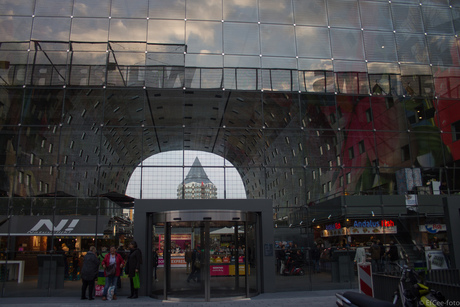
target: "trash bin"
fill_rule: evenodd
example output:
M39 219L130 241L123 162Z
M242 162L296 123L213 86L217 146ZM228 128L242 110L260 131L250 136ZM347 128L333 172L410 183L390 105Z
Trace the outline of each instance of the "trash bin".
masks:
M54 289L60 289L64 288L64 277L65 259L64 255L37 255L38 265L38 289L47 289L49 288Z

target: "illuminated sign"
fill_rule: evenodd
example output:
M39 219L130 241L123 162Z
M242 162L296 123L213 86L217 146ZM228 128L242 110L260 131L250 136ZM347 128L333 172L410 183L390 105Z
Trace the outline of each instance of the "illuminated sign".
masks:
M355 221L353 225L353 227L391 227L395 226L394 222L391 220L386 220L376 221L369 220L365 221Z
M339 229L341 228L341 224L339 223L333 223L335 224L326 225L325 228L327 230Z

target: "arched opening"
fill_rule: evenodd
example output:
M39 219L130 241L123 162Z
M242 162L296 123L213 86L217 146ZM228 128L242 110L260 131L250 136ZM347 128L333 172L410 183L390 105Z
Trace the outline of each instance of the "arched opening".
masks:
M185 150L187 151L171 151L157 154L150 157L141 162L134 171L128 183L126 194L138 199L175 199L206 198L229 199L243 199L247 198L243 182L237 170L228 160L215 154L199 151ZM214 193L209 191L215 189Z

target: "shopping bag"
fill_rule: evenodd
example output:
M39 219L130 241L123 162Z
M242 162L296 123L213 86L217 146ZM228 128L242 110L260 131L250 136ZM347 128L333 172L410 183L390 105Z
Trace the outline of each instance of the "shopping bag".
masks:
M103 285L96 285L95 288L95 296L99 297L103 295L104 287Z
M139 289L140 288L140 284L139 273L135 273L135 276L133 278L133 285L135 289Z
M116 286L111 286L108 288L107 295L107 300L112 300L114 295L115 289Z

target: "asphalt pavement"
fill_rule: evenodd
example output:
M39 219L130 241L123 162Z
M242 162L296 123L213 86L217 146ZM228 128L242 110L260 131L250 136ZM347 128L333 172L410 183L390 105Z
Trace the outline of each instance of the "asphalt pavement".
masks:
M145 296L137 299L129 299L126 297L120 297L116 300L108 301L104 301L99 297L92 301L86 300L82 300L78 297L6 297L0 298L0 306L5 307L32 306L37 307L74 306L88 306L97 307L102 306L109 307L144 306L168 306L172 307L177 306L181 307L186 306L214 306L218 304L219 307L236 306L286 306L297 307L301 306L316 307L331 307L335 306L335 293L344 291L336 290L326 290L324 291L310 291L288 292L266 293L261 294L255 297L245 299L204 302L193 302L183 301L179 302L159 300Z

